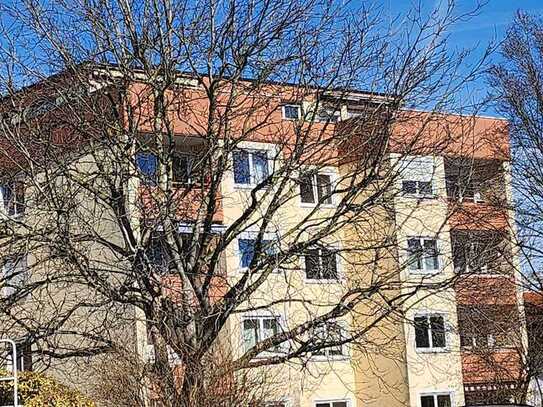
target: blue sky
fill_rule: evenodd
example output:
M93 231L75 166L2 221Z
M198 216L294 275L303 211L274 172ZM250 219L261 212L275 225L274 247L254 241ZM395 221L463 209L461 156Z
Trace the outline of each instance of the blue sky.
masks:
M450 43L451 49L458 48L474 48L473 61L482 53L490 42L502 40L518 9L531 13L543 15L543 0L479 0L479 3L484 2L478 14L468 21L459 23L451 32ZM376 2L383 7L383 11L391 16L400 15L419 1L417 0L379 0ZM481 80L471 86L465 97L475 101L484 97L488 91L486 82ZM478 5L478 0L456 0L458 12L463 13L473 9ZM420 0L420 4L428 11L440 7L446 7L447 0ZM494 116L497 115L492 107L488 107L483 113ZM492 56L492 61L499 61L499 54Z

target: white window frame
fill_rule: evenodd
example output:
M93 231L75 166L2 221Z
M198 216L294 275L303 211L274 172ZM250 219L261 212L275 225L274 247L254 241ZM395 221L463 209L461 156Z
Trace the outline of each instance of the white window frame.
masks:
M235 189L254 189L256 186L253 161L253 153L265 153L267 158L266 162L268 177L271 173L270 162L270 148L249 147L241 146L235 150L239 151L243 151L248 153L249 165L249 176L250 180L248 184L241 183L237 183L235 179L234 151L231 153L232 171L232 178Z
M320 403L329 403L329 407L332 407L332 403L337 402L345 402L347 406L348 407L352 407L352 400L347 398L333 398L335 399L330 399L314 400L313 405L313 407L315 407Z
M435 391L424 391L419 393L417 399L417 405L418 407L422 407L422 403L421 398L424 396L433 396L434 400L434 406L437 407L437 397L439 396L448 395L450 398L451 403L451 407L455 407L455 402L454 391L452 390L439 390Z
M441 273L443 268L441 252L441 242L439 238L435 236L415 235L408 235L405 242L406 263L406 267L409 274L420 275L435 275ZM421 246L424 250L424 241L429 240L433 240L436 242L437 262L437 269L410 269L409 239L417 239L421 242ZM424 268L424 261L424 254L422 263Z
M279 333L285 329L286 325L286 321L283 315L268 311L269 312L252 313L248 313L244 315L240 318L240 329L241 349L245 352L251 348L245 348L245 340L244 321L254 319L258 319L259 324L258 328L261 333L264 331L263 326L263 321L266 319L275 319L278 323ZM287 346L288 342L289 341L285 341L278 345L278 350L275 351L271 350L266 350L255 356L255 358L264 358L272 356L276 356L283 353L283 349ZM255 345L258 343L260 342L256 342ZM266 338L262 338L265 340Z
M409 198L424 199L433 199L437 197L436 182L436 168L437 166L434 157L428 156L406 156L400 157L398 163L400 171L399 188L402 196ZM432 163L432 170L429 179L422 179L427 177L416 176L412 177L408 174L402 173L410 168L408 167L419 161L424 161L425 159ZM417 191L414 193L403 193L403 181L411 182L415 182ZM429 182L431 186L432 194L420 193L419 182ZM424 172L424 169L419 171Z
M433 311L427 310L425 311L420 311L416 312L413 316L412 322L413 334L413 346L417 353L445 353L450 352L451 348L451 337L450 335L451 329L450 325L448 321L448 313L440 311ZM418 317L426 317L428 321L428 336L430 344L430 347L427 348L417 347L416 340L416 333L415 318ZM433 345L432 332L431 328L430 319L433 316L439 316L443 318L444 333L445 347L434 347Z
M311 358L312 360L317 362L322 361L333 361L350 360L350 349L347 343L340 345L342 351L341 355L329 355L330 347L321 350L325 353L322 355L312 355ZM345 332L347 330L347 326L346 321L332 321L339 327L341 332ZM322 325L316 328L323 328L328 329L328 325ZM312 335L316 335L316 333L312 332Z
M434 199L436 196L436 194L433 180L429 181L412 180L408 179L402 179L401 182L401 187L402 195L405 197L415 198L422 199ZM403 192L403 183L406 182L414 182L416 186L416 192L414 193ZM423 193L420 192L421 189L419 183L429 182L433 191L429 194Z
M249 267L242 267L242 254L239 248L239 240L252 240L256 241L257 236L258 232L246 231L240 233L235 240L235 254L238 260L238 270L243 273L247 271ZM278 245L280 240L277 234L272 232L265 232L262 239L264 241L272 241ZM276 265L273 270L273 272L280 272L280 269L278 265Z
M284 120L297 121L302 120L303 116L302 104L296 103L284 103L286 104L282 104L281 109L282 113L282 117ZM291 118L286 116L286 107L296 107L298 111L298 118Z
M315 199L315 203L305 202L302 201L301 190L301 182L298 186L299 201L300 207L305 208L313 208L318 205L321 208L333 208L337 206L337 195L334 191L337 185L338 174L337 169L327 167L320 170L313 174L312 175L312 183L313 195ZM317 178L318 175L326 175L330 176L330 185L332 193L330 197L331 201L330 203L319 203L318 193ZM300 180L304 176L304 172L300 172L299 175ZM309 171L312 169L308 168L307 170Z
M314 249L319 250L326 249L339 252L335 254L336 266L337 279L312 279L307 277L306 264L306 254L300 256L301 266L303 273L304 282L307 284L340 284L344 281L345 277L343 271L342 263L342 259L339 253L341 250L340 244L323 244L322 247L311 247L307 249L310 250ZM319 255L319 259L322 259L322 255Z

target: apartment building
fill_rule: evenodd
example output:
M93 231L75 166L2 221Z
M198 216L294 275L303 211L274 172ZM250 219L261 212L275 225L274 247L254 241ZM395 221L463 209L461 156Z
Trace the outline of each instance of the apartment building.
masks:
M318 232L318 219L330 219L345 192L332 194L359 163L378 152L394 177L374 177L376 183L393 180L385 189L390 199L324 237L322 243L279 265L243 304L242 311L230 315L221 333L233 360L267 339L296 327L334 307L351 287L366 287L380 277L388 293L356 306L355 312L344 315L336 323L311 331L310 337L340 339L369 325L374 326L353 343L339 343L282 364L255 368L272 384L265 405L299 407L409 406L416 407L453 407L472 403L509 401L523 372L519 344L526 342L521 313L522 299L516 280L516 258L511 244L514 228L512 220L507 125L502 120L397 110L382 146L383 134L378 125L388 113L390 98L361 91L327 92L321 110L315 111L315 97L286 84L267 84L261 92L266 126L228 152L227 161L209 224L217 238L242 217L247 207L255 201L254 189L288 159L297 126L315 126L317 157L325 162L331 154L318 137L334 135L340 138L339 156L306 175L301 171L287 198L273 216L272 226L262 236L257 223L261 221L254 213L218 259L220 273L213 277L217 282L210 295L218 301L250 270L258 241L265 242L263 251L274 253L306 218L317 224L302 231L307 235ZM205 104L196 82L184 77L178 86L191 101L180 116L170 118L174 136L170 174L174 186L183 192L176 202L179 234L190 236L199 205L209 197L205 188L187 188L198 175L198 161L208 147L208 139L194 136L195 128L205 127ZM130 221L136 225L161 208L155 202L156 185L160 180L160 159L154 152L133 150L132 154L140 179L129 180L127 195L134 197ZM25 190L11 182L1 189L7 220L32 215L25 202L32 202L32 188ZM131 335L142 358L152 359L155 349L145 316L134 310ZM138 104L138 131L143 139L154 133L156 122L145 101ZM27 257L4 263L4 276L35 263L37 256L30 252ZM182 281L166 272L162 280L174 297L184 290ZM292 339L263 352L268 357L287 352L300 344ZM160 244L153 250L156 267L169 268ZM380 314L392 297L406 298L394 312ZM147 92L145 86L135 83L129 92L135 100ZM62 366L51 366L50 373L67 380ZM272 198L261 192L257 200L264 209ZM352 148L356 143L380 147L374 150ZM274 178L275 183L290 175L283 173ZM364 192L351 203L364 202ZM180 364L173 353L171 363ZM26 366L32 365L26 353Z

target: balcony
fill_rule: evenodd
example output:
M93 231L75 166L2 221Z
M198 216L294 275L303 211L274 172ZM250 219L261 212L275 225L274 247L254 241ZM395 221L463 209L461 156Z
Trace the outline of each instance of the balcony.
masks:
M445 157L445 171L446 191L449 202L451 227L459 229L487 229L504 228L508 225L505 174L502 161L496 160Z
M508 240L508 234L502 231L478 230L474 231L464 230L452 230L450 234L451 238L453 265L458 277L455 287L458 304L516 305L517 301L516 296L517 292L514 280L514 269L512 263L512 257L511 247Z
M143 216L149 218L159 216L166 207L169 211L173 206L177 217L180 221L189 223L206 214L207 210L207 201L209 197L209 177L206 171L203 156L204 147L202 139L190 138L179 138L170 156L165 159L161 160L153 149L143 150L136 154L136 164L140 181L139 190L140 202ZM215 198L215 208L213 216L213 223L222 223L223 219L222 198L217 194Z
M505 305L459 305L457 310L459 331L461 346L462 368L466 392L466 402L475 403L504 402L503 397L509 397L522 375L521 346L520 318L517 306Z
M512 255L508 239L508 235L506 232L497 230L452 230L450 233L451 238L453 261L455 272L465 275L473 275L500 276L512 274Z

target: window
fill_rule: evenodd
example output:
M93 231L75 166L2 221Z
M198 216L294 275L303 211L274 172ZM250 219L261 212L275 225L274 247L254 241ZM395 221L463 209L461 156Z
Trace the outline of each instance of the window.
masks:
M248 238L238 239L238 247L240 255L240 267L244 268L248 268L252 261L255 254L256 239ZM272 256L276 253L276 249L274 245L274 241L270 240L262 240L261 249L261 254L263 253L269 256Z
M257 185L266 179L269 175L268 166L268 159L267 152L263 150L238 150L233 152L233 158L234 180L235 184L240 185Z
M339 278L337 256L337 250L326 248L316 248L307 250L304 256L305 269L306 279L311 280L338 280Z
M434 196L434 191L432 178L434 171L434 162L432 157L415 157L407 156L402 159L399 166L401 173L401 189L403 194L405 195L417 197L430 197Z
M349 407L350 403L346 400L337 400L335 401L319 401L315 403L315 407Z
M330 344L330 346L313 352L314 357L315 356L334 357L345 356L346 352L345 346L341 344L335 345L331 345L336 342L339 342L345 339L345 335L344 328L338 323L329 321L328 323L316 327L313 332L316 345L321 345Z
M408 238L408 266L410 271L434 271L439 269L439 255L437 247L437 239L418 237Z
M173 156L172 169L172 178L174 184L181 184L185 185L190 184L196 184L201 182L201 169L198 165L199 158L195 155L179 153L175 153Z
M287 105L283 105L283 117L284 119L295 120L299 120L301 117L301 106L298 104L289 104Z
M17 343L16 345L17 371L32 371L32 355L31 348L30 344ZM10 345L6 352L6 370L10 373L13 369L13 361L12 348Z
M157 273L166 274L172 272L175 268L171 254L169 251L169 247L163 235L156 235L151 237L149 244L146 250L146 255L151 266ZM190 245L192 242L192 234L188 233L180 233L179 235L181 239L182 249L185 254L189 249Z
M451 398L451 394L429 394L427 395L421 395L420 399L421 407L452 407Z
M321 108L318 112L317 117L317 121L321 122L325 122L335 123L339 121L340 117L340 112L337 111L332 108Z
M304 203L314 204L316 203L327 204L329 205L333 203L332 198L332 179L331 174L319 173L310 173L308 174L304 174L300 179L300 190L301 202Z
M402 181L402 192L407 195L424 196L432 196L433 192L432 181Z
M3 185L1 188L3 198L4 210L7 215L12 216L19 216L24 214L25 208L25 201L24 186L22 182L18 182L14 181Z
M439 314L431 314L429 315L419 315L414 317L415 335L415 344L417 349L442 350L446 348L446 337L444 316Z
M28 278L28 273L27 260L26 256L19 256L17 257L9 257L4 261L3 268L3 283L2 292L4 296L10 296L17 292L17 290L23 287Z
M157 175L158 161L157 157L154 153L144 152L140 152L136 154L136 165L139 172L142 178L142 183L149 185L156 185L157 179Z
M288 407L288 402L286 401L267 401L263 403L262 402L261 407Z
M496 340L493 334L476 334L472 335L466 334L460 334L460 343L462 347L473 348L492 348L496 346Z
M244 346L247 351L258 343L279 333L280 331L280 322L279 317L273 316L259 316L257 317L247 317L243 319L242 324ZM280 351L280 345L276 345L268 351Z

